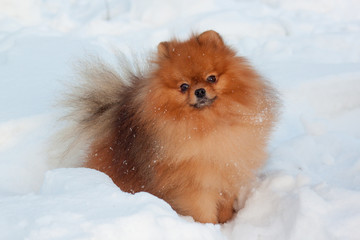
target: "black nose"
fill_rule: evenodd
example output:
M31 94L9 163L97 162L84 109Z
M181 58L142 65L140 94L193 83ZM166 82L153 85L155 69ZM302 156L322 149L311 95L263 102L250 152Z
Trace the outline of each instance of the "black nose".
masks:
M205 97L206 93L206 90L204 88L200 88L195 90L195 95L197 98L201 98Z

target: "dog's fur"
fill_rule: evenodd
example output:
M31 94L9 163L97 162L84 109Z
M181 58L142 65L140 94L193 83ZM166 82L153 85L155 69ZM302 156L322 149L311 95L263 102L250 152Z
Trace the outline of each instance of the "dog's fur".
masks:
M72 122L72 127L67 130L67 138L71 140L69 154L81 142L85 142L88 146L83 165L107 173L123 191L133 193L144 191L151 193L167 201L179 214L192 216L196 221L207 223L223 223L230 219L234 213L233 206L241 187L249 186L253 180L257 169L262 166L266 157L265 147L277 114L278 102L275 91L247 62L243 57L236 56L235 52L224 43L220 35L212 30L198 35L194 34L186 41L173 40L159 44L156 56L152 59L149 69L142 74L138 71L132 71L129 65L122 65L121 74L99 61L85 65L81 72L81 82L67 98L66 105L72 109L68 117ZM205 104L201 105L193 92L201 87L206 90ZM189 88L185 91L180 91L180 85L187 82ZM216 83L206 81L209 75L216 76Z

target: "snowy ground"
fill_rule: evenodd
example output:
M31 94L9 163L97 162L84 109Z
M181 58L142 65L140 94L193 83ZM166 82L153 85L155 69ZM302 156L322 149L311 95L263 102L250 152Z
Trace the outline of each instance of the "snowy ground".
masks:
M356 0L261 0L256 1L206 0L195 1L137 0L27 0L0 0L0 240L25 239L102 239L272 239L277 240L302 239L360 239L360 2ZM281 92L284 105L281 121L271 141L269 150L271 155L267 165L259 176L259 184L253 191L245 206L232 221L224 225L198 224L188 218L178 216L165 202L146 193L131 195L120 191L105 174L88 169L59 169L47 171L54 167L46 155L49 136L58 127L54 117L60 112L53 107L54 100L63 89L62 81L71 79L73 63L90 54L99 54L110 61L114 49L143 53L155 49L157 43L175 35L184 39L192 30L201 31L213 29L221 33L226 40L253 63Z

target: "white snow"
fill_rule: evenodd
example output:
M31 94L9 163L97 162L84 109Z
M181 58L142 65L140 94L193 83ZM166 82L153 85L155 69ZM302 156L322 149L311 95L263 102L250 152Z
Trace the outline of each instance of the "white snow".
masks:
M109 177L102 173L91 169L80 168L78 169L58 169L54 171L47 172L44 182L41 188L36 194L32 193L20 196L4 196L1 200L1 215L6 221L6 225L2 220L0 236L1 239L31 239L35 240L48 239L176 239L221 239L220 226L212 225L206 225L190 222L180 218L165 202L147 193L138 193L135 197L129 193L125 193L115 186ZM177 230L177 234L173 235L173 229Z
M74 0L70 1L54 0L0 0L0 239L102 239L254 239L298 240L309 239L360 239L360 19L360 2L356 0L207 0L196 1L138 0ZM73 81L72 64L89 55L99 55L111 63L113 49L140 55L156 49L156 44L175 36L185 38L193 31L204 31L212 28L222 34L225 40L251 61L260 72L275 84L280 91L284 106L280 122L270 142L268 163L259 175L258 183L246 203L233 220L223 225L193 223L192 218L179 216L163 201L147 193L130 194L121 192L106 175L90 169L78 168L53 168L57 165L48 158L49 137L60 127L55 117L62 111L53 106L64 86L62 82Z

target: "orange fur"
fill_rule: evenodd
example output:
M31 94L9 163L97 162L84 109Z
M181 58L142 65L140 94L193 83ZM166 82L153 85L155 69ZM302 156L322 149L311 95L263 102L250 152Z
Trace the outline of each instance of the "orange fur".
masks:
M91 138L89 151L85 166L106 172L122 190L133 193L141 191L147 191L167 201L179 214L192 216L196 221L207 223L224 223L233 216L233 206L241 187L249 186L253 180L257 169L261 167L266 157L266 143L277 114L278 105L276 95L272 87L257 74L244 58L237 56L235 52L224 43L220 35L212 30L198 35L194 35L185 41L175 40L159 43L158 52L146 77L132 76L131 83L127 86L121 86L120 94L114 94L112 103L100 104L96 107L91 106L92 112L79 123L84 131L94 131L89 129L101 129L95 133L86 135ZM205 89L207 99L214 99L205 106L193 107L201 100L193 93L198 89ZM89 105L90 100L100 99L98 93L89 99L77 98ZM190 87L185 91L180 91L180 86L185 83ZM207 81L208 76L216 76L216 83ZM104 128L109 130L102 134ZM110 71L103 71L103 75Z

